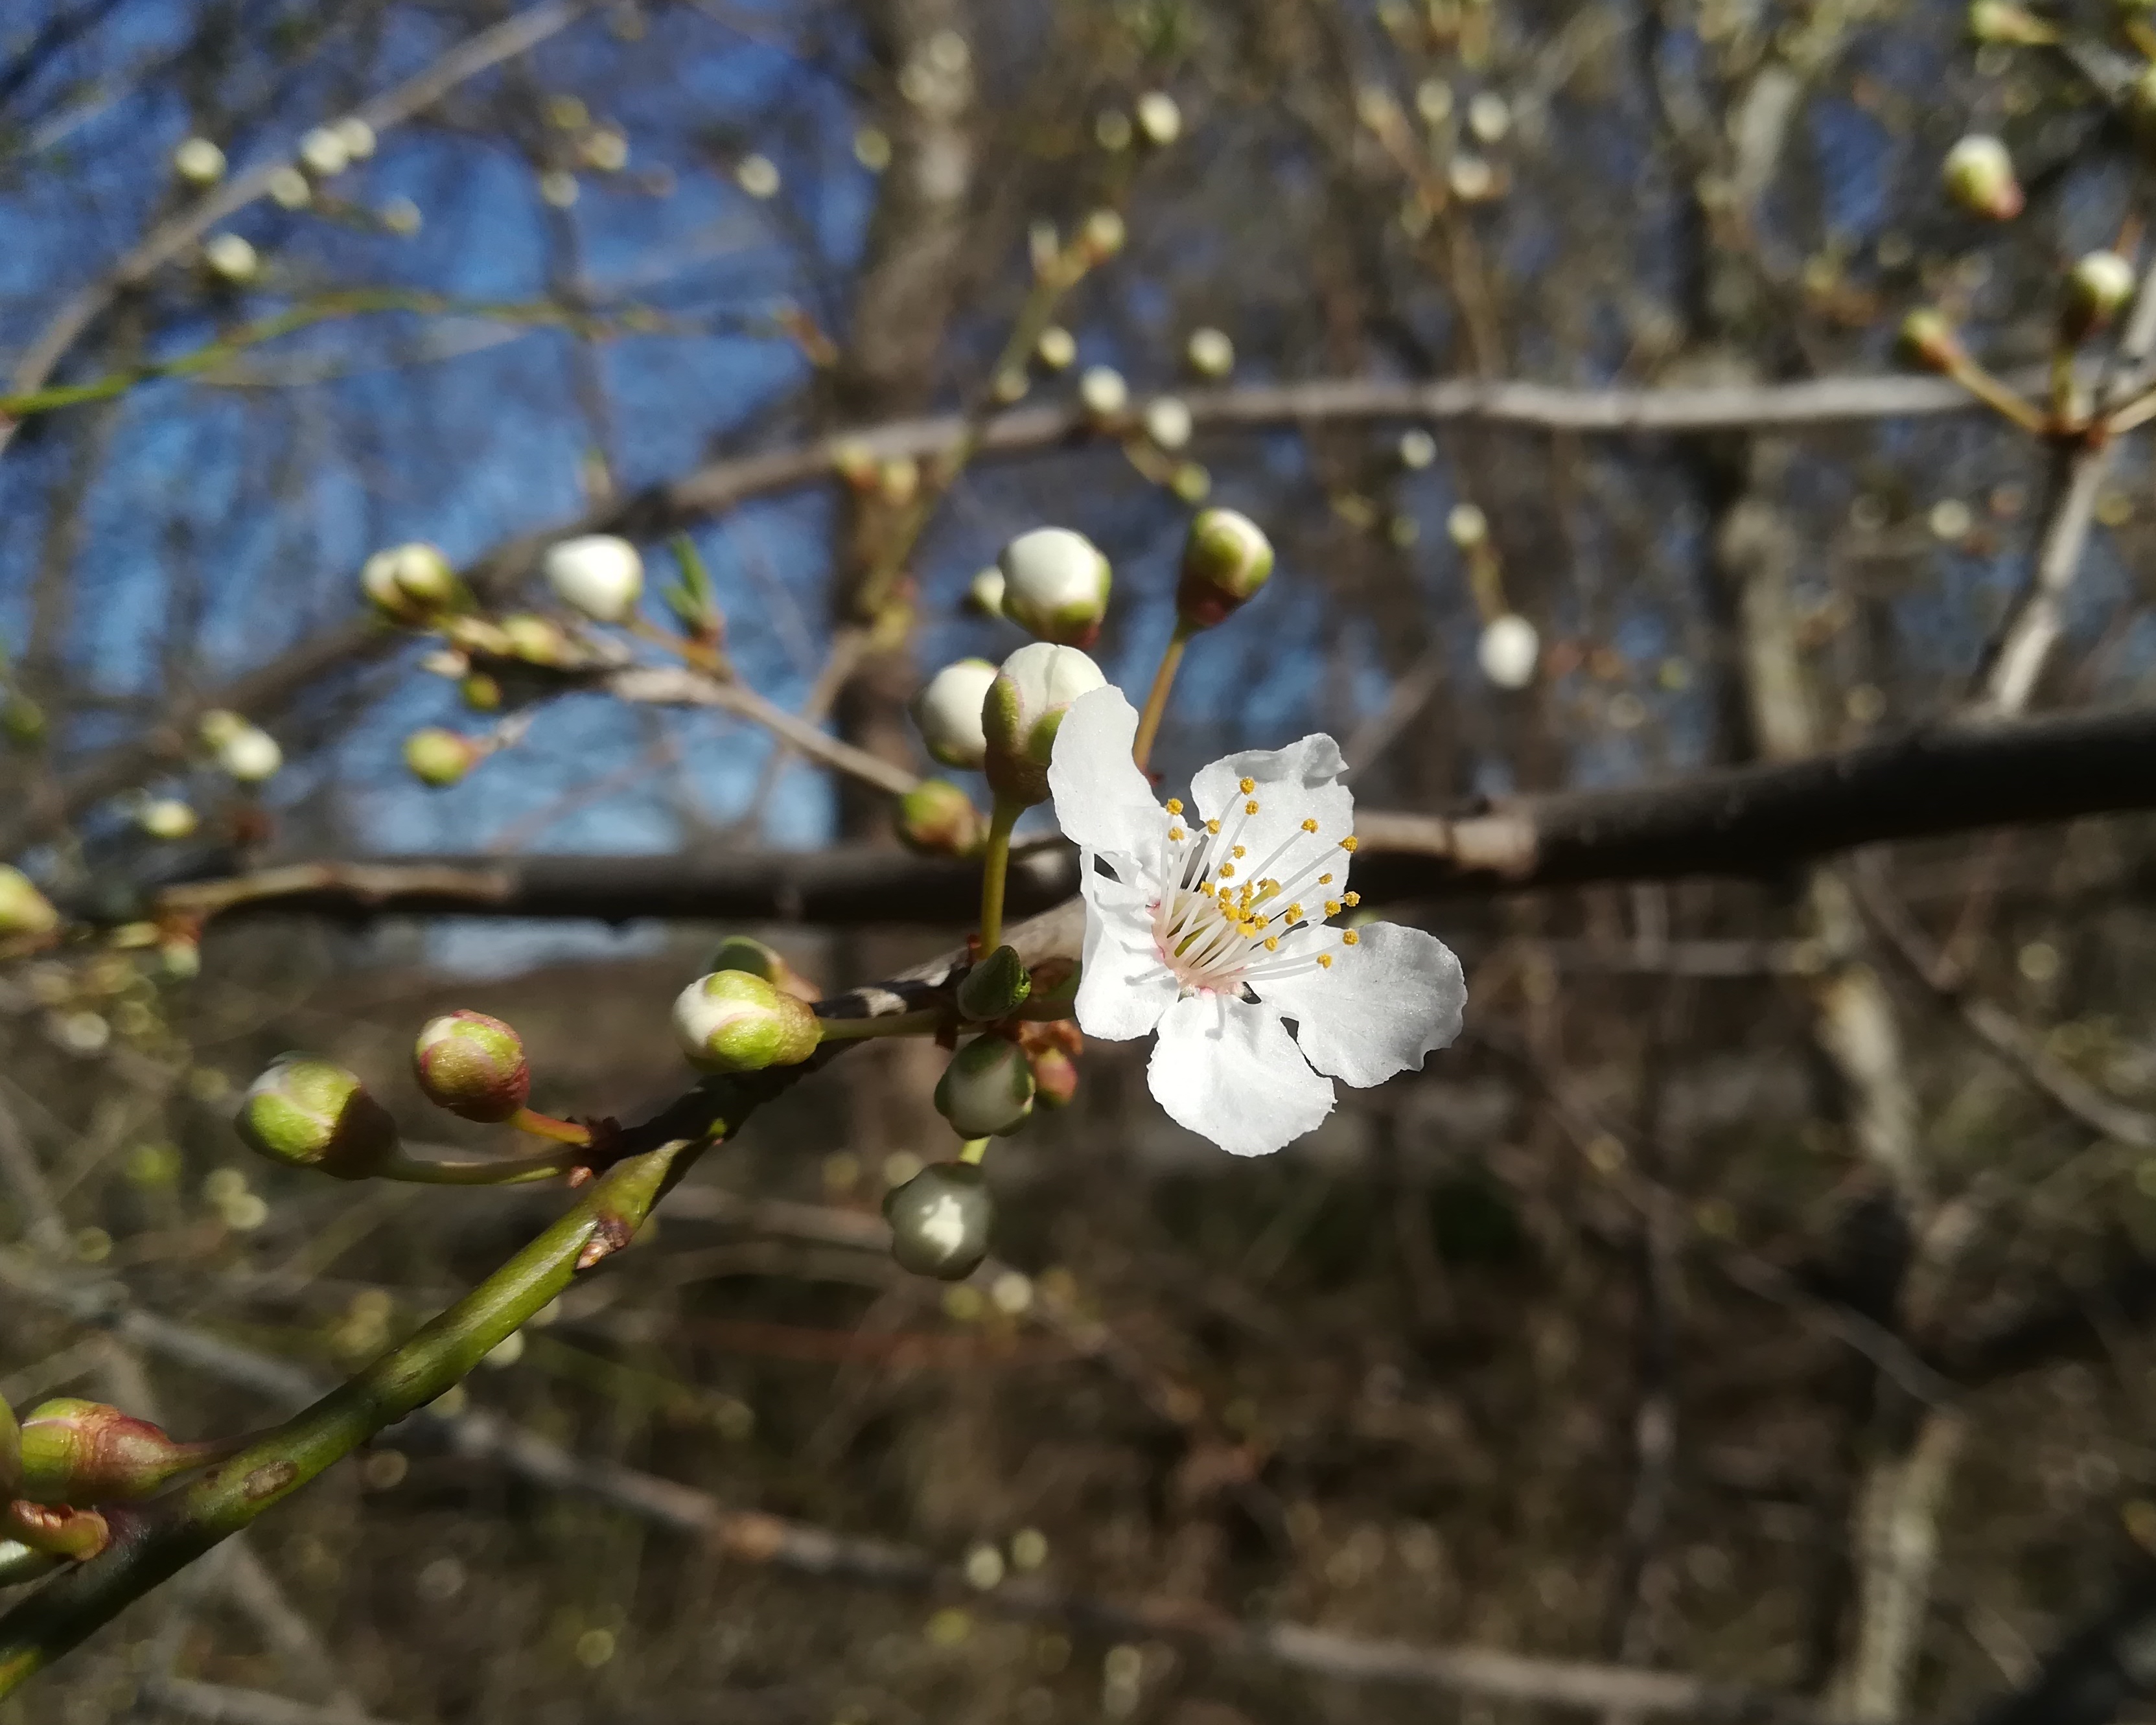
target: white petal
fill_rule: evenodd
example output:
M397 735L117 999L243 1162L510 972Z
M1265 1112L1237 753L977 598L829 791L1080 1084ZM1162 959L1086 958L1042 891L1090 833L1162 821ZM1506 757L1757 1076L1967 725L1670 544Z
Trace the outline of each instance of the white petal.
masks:
M1215 762L1200 770L1193 779L1193 798L1201 819L1220 819L1224 832L1246 819L1241 838L1254 865L1270 855L1308 819L1318 821L1317 843L1331 846L1353 832L1353 793L1337 780L1346 767L1337 744L1331 737L1317 732L1279 751L1245 751ZM1259 802L1260 814L1246 818L1243 812L1248 800ZM1255 789L1246 796L1239 788L1245 777L1255 780ZM1344 853L1334 892L1347 879Z
M1056 733L1047 776L1056 817L1065 835L1082 848L1154 861L1166 832L1169 817L1154 799L1145 774L1134 764L1132 753L1138 715L1118 688L1106 685L1081 696L1070 706Z
M1250 986L1271 1009L1296 1021L1296 1040L1316 1070L1359 1087L1375 1086L1402 1070L1419 1070L1428 1052L1452 1042L1459 1034L1466 997L1459 960L1437 938L1418 928L1373 922L1358 930L1357 945L1347 946L1330 930L1314 931L1304 938L1332 956L1332 966L1276 980L1254 982Z
M1200 993L1177 1001L1163 1019L1147 1073L1152 1093L1169 1117L1235 1155L1269 1154L1317 1127L1333 1108L1333 1087L1303 1060L1276 1013L1265 1007L1219 994Z
M1081 889L1087 905L1081 975L1073 1010L1084 1033L1108 1040L1133 1040L1150 1033L1175 1001L1180 988L1159 957L1151 934L1151 908L1156 895L1143 885L1128 886L1095 870L1091 853L1081 853Z

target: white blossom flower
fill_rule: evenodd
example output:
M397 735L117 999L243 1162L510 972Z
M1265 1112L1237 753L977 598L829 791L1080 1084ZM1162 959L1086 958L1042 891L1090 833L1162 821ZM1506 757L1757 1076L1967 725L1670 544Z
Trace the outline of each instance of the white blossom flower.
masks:
M614 535L583 535L559 542L547 550L543 563L545 576L558 597L584 616L602 623L620 623L634 611L643 590L643 565L636 547Z
M1345 764L1332 737L1313 734L1283 750L1240 752L1204 768L1193 780L1194 813L1177 800L1161 807L1131 757L1137 715L1112 685L1080 697L1064 715L1048 777L1063 832L1081 847L1086 925L1075 1017L1086 1034L1120 1041L1158 1033L1148 1074L1152 1095L1171 1117L1237 1155L1268 1154L1318 1126L1333 1106L1335 1079L1365 1087L1410 1069L1458 1035L1466 994L1459 961L1430 933L1399 925L1328 926L1358 901L1346 886L1353 849L1352 794L1340 779Z

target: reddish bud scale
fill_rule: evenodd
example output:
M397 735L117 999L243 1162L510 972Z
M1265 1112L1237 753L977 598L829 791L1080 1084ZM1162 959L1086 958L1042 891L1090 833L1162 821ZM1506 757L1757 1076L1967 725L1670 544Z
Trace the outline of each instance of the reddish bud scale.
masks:
M95 1510L50 1506L26 1501L16 1501L0 1507L0 1535L10 1538L35 1551L51 1556L85 1561L100 1553L110 1542L110 1529L105 1517Z
M413 1070L419 1087L432 1102L462 1117L486 1124L507 1120L526 1105L531 1087L528 1062L519 1034L505 1022L470 1009L459 1009L430 1020L420 1031L414 1045Z
M177 1443L157 1425L103 1404L75 1399L59 1399L34 1408L22 1425L22 1477L18 1490L23 1500L44 1505L80 1505L136 1500L151 1496L171 1480L210 1459L208 1447Z

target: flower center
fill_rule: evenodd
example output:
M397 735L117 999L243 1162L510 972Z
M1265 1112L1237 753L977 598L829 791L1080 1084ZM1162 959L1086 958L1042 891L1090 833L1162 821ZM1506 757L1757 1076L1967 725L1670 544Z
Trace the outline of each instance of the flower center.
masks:
M1168 801L1168 857L1159 896L1152 906L1152 933L1159 957L1186 994L1201 989L1240 996L1245 985L1332 967L1327 920L1359 903L1358 895L1338 889L1339 852L1356 850L1354 836L1326 839L1316 819L1306 819L1265 858L1252 865L1241 839L1260 809L1254 778L1240 780L1241 799L1227 819L1185 824L1182 803ZM1337 931L1343 946L1358 942L1354 930Z

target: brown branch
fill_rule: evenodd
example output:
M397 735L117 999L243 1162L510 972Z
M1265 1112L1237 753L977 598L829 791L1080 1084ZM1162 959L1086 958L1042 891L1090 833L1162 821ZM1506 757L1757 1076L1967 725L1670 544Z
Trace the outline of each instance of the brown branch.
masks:
M1355 884L1369 901L1421 900L1619 880L1773 875L1803 859L1881 842L2156 808L2156 708L2051 717L1996 726L1928 730L1802 760L1705 772L1662 786L1532 795L1450 818L1364 810ZM482 916L693 918L951 927L967 922L978 905L978 865L856 846L812 853L746 851L638 855L398 859L292 865L253 875L168 886L157 899L160 913L208 917L241 910L354 915L450 913ZM1019 909L1042 908L1076 889L1074 854L1057 841L1014 856L1011 900Z

